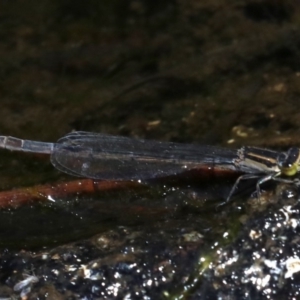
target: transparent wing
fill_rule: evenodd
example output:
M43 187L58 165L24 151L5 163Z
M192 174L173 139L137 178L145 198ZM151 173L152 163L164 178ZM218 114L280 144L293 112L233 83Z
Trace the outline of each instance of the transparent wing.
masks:
M236 157L236 150L218 148L210 146L204 146L162 142L134 139L123 137L85 132L73 132L58 140L54 147L51 157L51 162L56 168L71 175L96 179L130 180L131 179L147 179L177 174L186 171L203 167L204 165L209 166L222 165L223 168L230 170L235 169L233 161Z

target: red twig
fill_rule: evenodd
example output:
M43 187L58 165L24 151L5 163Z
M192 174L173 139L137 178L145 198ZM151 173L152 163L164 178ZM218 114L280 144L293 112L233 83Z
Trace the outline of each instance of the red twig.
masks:
M60 183L48 185L38 185L33 187L13 189L14 190L0 192L0 208L15 208L28 203L39 201L47 201L52 199L50 198L61 197L65 197L69 195L80 193L93 193L99 191L106 191L115 190L139 186L140 184L136 182L126 181L96 181L89 179L83 179L81 180L77 180L64 183Z

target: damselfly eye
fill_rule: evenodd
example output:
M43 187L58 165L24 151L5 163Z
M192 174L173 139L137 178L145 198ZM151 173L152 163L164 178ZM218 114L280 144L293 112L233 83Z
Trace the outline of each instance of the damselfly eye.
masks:
M287 153L280 153L277 158L277 165L280 167L278 168L283 168L285 167L288 156Z
M297 163L299 156L299 148L297 148L293 147L295 148L290 148L287 152L283 153L280 154L277 159L278 166L284 168L288 168L292 167L295 163Z
M297 164L297 163L299 159L299 148L297 148L293 147L295 148L290 148L287 153L287 156L284 167L288 167L288 168L293 166L293 165Z

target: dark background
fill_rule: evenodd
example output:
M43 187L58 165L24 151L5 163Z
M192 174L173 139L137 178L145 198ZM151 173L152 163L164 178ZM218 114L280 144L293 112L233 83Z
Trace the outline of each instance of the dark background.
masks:
M82 130L158 140L219 145L236 148L245 145L284 149L299 144L300 114L300 14L299 1L203 1L181 0L157 1L150 0L126 1L17 0L19 1L0 1L0 134L44 141L54 141L72 130ZM242 249L254 224L262 231L266 215L261 216L244 229L245 237L235 240L241 225L240 212L245 210L243 201L239 202L242 208L233 207L221 213L211 206L207 215L200 212L203 204L195 204L190 192L180 188L176 193L153 188L150 192L131 191L119 194L95 196L100 202L95 206L94 199L76 196L48 207L33 206L11 211L2 211L1 240L3 251L1 255L0 293L2 297L13 294L13 286L24 278L24 274L35 275L39 278L30 297L41 298L47 293L51 299L74 299L86 296L92 298L129 296L140 300L142 295L155 299L179 296L190 298L264 299L270 289L275 295L296 296L297 283L272 278L272 285L261 286L255 280L269 273L256 273L249 279L249 264L258 264L253 258L253 253L263 248L269 239L279 241L268 236L261 244ZM72 179L55 171L47 159L0 151L0 186L3 190ZM222 266L221 260L232 259L228 252L221 252L218 263L214 246L228 229L231 237L238 249L248 251L235 268L216 274L210 270ZM291 256L297 256L296 249L276 245L267 258L271 260L279 248L286 255L277 266ZM82 270L82 265L89 266L94 279L90 279ZM114 285L118 274L122 274L118 288ZM93 225L92 231L85 228L88 219ZM97 216L98 211L104 214L105 224ZM240 282L236 282L230 274L239 274ZM49 258L42 259L44 245ZM198 265L200 257L206 257L206 263ZM179 208L180 213L168 210L173 206ZM97 232L101 235L96 238L86 239ZM294 232L289 236L292 240L299 234ZM113 286L117 290L115 295L110 292ZM155 222L163 214L162 223ZM207 200L207 194L199 198ZM75 244L64 244L75 240ZM81 257L80 263L75 258Z

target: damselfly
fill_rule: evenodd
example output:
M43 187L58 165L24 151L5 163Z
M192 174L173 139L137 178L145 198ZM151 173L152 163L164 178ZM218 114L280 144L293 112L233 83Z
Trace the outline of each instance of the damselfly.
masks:
M212 172L235 172L240 174L226 200L230 199L241 180L257 178L256 189L259 197L261 184L269 180L276 180L290 183L297 182L297 179L287 179L296 175L300 169L300 148L291 148L285 152L276 151L255 147L246 146L236 150L203 145L187 144L143 140L95 133L78 131L72 132L61 138L55 143L50 143L19 139L8 136L0 136L0 148L16 151L50 154L52 165L59 170L71 175L99 180L145 180L153 178L165 177L182 173L187 171L208 169Z

